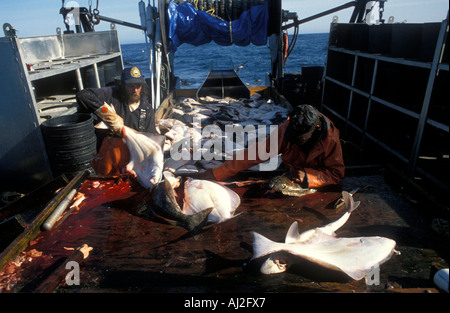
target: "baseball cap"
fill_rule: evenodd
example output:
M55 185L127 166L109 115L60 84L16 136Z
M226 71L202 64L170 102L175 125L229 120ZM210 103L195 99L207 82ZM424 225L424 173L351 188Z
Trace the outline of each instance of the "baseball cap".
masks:
M122 72L121 77L121 81L126 84L131 83L138 83L143 84L145 83L145 79L138 67L132 67L128 68L125 68Z

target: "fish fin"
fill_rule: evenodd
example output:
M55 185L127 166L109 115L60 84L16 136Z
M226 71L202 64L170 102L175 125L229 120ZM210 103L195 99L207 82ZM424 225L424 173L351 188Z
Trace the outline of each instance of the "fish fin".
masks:
M206 209L192 215L189 215L189 217L187 222L186 227L189 231L190 232L195 234L196 233L200 231L203 226L207 223L209 215L214 208L212 207L211 207Z
M167 196L170 200L170 202L173 206L175 210L179 212L184 214L182 210L179 206L176 199L175 191L170 181L170 177L168 180L168 177L166 173L163 173L163 175L164 181L163 179L164 189L165 191Z
M360 204L360 201L354 202L353 197L351 194L346 191L343 191L342 193L345 206L350 213L354 211Z
M234 216L229 219L234 218L242 214L244 212L239 212L239 213L232 215Z
M156 142L157 146L163 150L165 141L165 136L163 135L148 133L143 133L144 135L153 140Z
M322 232L330 236L335 236L335 231L344 225L349 218L352 212L360 205L360 201L354 202L352 195L346 191L343 191L342 194L344 203L347 210L339 219L329 224L319 228Z
M253 236L253 255L251 259L251 260L256 259L274 252L281 250L279 247L279 243L277 243L269 239L258 233L254 232L252 232Z
M290 243L297 242L299 239L300 235L298 231L298 225L297 221L294 221L291 225L286 235L285 239L285 243Z
M347 211L341 218L336 221L322 227L318 228L315 229L316 233L319 231L322 233L328 235L326 236L336 237L336 233L335 232L336 230L343 226L348 219L350 215Z
M232 216L227 218L223 218L218 221L217 223L222 223L230 220L233 219L238 216L242 214L244 212L239 212L241 213L235 214Z
M357 207L358 209L358 205L359 206L361 202L360 201L356 201L355 203L354 201L354 204L352 208L352 211L356 210Z
M351 202L352 198L350 194L346 191L342 191L342 195L344 204L347 209L350 209L351 207Z

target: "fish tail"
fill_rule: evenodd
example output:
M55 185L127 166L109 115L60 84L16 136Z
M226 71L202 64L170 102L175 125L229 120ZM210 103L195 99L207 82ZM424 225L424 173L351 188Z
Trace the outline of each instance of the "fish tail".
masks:
M352 195L346 191L343 191L342 193L345 206L347 209L346 213L340 218L336 221L329 224L323 227L321 227L322 231L331 236L335 236L334 232L346 223L346 222L349 218L352 212L360 205L360 201L354 202Z
M252 260L280 250L279 243L277 243L269 239L258 233L254 232L252 232L253 236L253 253Z
M352 195L346 191L343 191L342 193L344 202L347 209L349 213L353 212L360 204L360 200L355 202Z
M212 207L201 211L192 215L185 215L189 218L187 218L186 227L190 233L196 233L207 223L209 215L214 208Z

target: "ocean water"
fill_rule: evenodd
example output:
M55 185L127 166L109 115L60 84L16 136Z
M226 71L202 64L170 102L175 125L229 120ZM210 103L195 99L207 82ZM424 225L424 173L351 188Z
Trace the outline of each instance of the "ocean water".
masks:
M270 52L268 45L264 46L258 46L250 45L245 47L235 46L220 46L212 42L198 47L187 44L182 44L175 53L174 64L174 75L180 78L180 88L199 88L207 76L211 67L211 61L214 69L222 69L234 67L242 81L248 85L255 86L268 85L267 73L271 71L270 66ZM327 32L320 34L300 34L293 50L286 62L285 69L285 73L300 73L303 66L323 66L326 60L327 46L329 35ZM150 77L149 61L147 45L144 43L140 44L125 44L121 46L124 64L124 66L138 66L146 77Z

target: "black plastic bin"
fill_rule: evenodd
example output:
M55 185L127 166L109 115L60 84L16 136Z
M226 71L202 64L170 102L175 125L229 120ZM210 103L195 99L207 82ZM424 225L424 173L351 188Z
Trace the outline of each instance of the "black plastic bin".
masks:
M88 170L92 171L91 162L97 152L97 140L92 116L90 114L76 113L76 114L61 116L50 119L42 123L41 127L47 152L52 170L53 176L57 176L63 174L70 178L76 175L77 171Z

